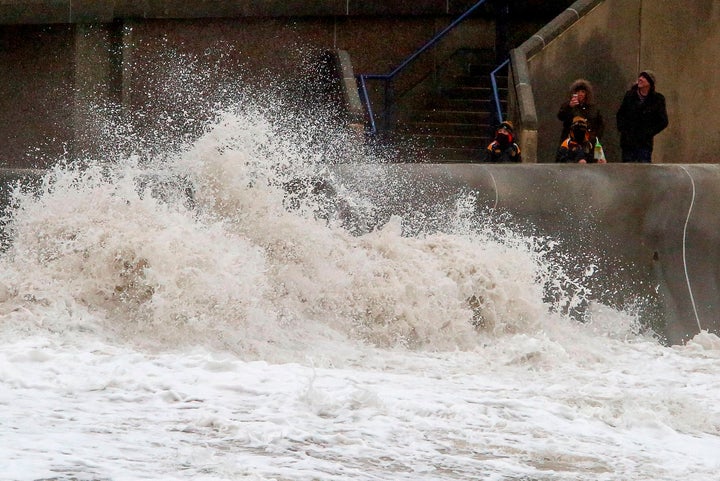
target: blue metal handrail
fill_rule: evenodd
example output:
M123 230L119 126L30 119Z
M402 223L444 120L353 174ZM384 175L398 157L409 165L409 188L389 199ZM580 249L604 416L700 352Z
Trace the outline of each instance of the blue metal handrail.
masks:
M358 76L360 83L360 89L362 100L366 107L370 121L371 131L374 135L377 131L375 121L370 101L364 75L360 75Z
M377 133L375 122L366 87L365 80L383 80L386 84L386 92L388 89L388 82L392 80L395 76L403 70L420 55L433 46L443 37L469 16L478 8L484 4L487 0L480 0L441 31L415 52L409 56L388 74L361 74L357 76L362 89L363 89L363 95L370 120L372 134ZM385 111L387 114L389 102L386 94L385 101Z
M494 101L496 110L496 115L497 125L503 122L503 116L498 86L497 85L496 76L497 72L506 67L507 67L510 61L511 60L507 59L497 67L490 73L491 85L492 85ZM369 102L368 105L369 108Z

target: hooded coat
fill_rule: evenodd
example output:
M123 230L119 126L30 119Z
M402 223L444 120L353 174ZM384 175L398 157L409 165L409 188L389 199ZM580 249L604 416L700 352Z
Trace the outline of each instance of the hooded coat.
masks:
M604 130L604 121L602 116L595 103L593 86L590 82L584 79L578 79L571 84L570 93L573 94L580 90L585 90L586 94L585 102L571 107L569 101L564 102L561 106L557 115L558 119L563 122L563 126L560 140L563 141L568 138L573 118L578 116L587 119L588 123L588 133L593 142L595 138L602 138Z

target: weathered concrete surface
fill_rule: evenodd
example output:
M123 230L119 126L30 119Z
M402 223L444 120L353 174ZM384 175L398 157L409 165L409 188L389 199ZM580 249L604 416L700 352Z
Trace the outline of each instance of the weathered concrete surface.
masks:
M720 335L720 166L691 164L681 165L561 165L394 164L368 166L346 165L337 167L344 184L369 196L389 211L404 213L434 211L459 193L470 190L478 191L478 210L494 209L494 215L508 214L522 233L548 236L561 241L559 251L578 260L565 266L569 272L596 263L598 271L589 281L595 298L610 305L620 306L638 297L648 302L642 318L662 333L669 343L681 343L703 329Z

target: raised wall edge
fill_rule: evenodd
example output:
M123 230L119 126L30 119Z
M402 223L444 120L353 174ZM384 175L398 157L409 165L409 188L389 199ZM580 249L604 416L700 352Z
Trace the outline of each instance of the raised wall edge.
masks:
M511 65L509 69L510 74L508 79L509 83L508 112L511 112L518 117L513 119L517 133L524 163L537 163L537 117L535 109L534 97L532 91L527 60L525 56L525 52L519 49L513 49L510 53Z
M182 0L37 0L30 2L22 0L10 0L0 3L0 24L106 23L118 20L133 19L184 19L207 18L275 17L338 16L394 16L455 15L465 12L472 4L464 1L426 0L421 2L391 1L306 0L288 2L279 0L259 2L252 0L208 0L201 2Z
M345 106L348 113L349 125L362 131L364 127L364 109L359 95L357 82L349 53L345 50L339 49L336 53L338 63Z

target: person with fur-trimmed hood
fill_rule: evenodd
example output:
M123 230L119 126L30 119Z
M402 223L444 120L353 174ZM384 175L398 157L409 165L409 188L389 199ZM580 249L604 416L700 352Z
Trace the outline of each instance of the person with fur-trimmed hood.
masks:
M509 121L503 121L496 131L494 139L485 150L485 162L498 163L507 163L511 162L515 163L522 162L520 147L515 143L513 133L513 124Z
M570 85L570 99L562 104L557 115L558 119L563 122L563 127L560 140L563 141L568 138L572 122L575 117L582 117L587 119L589 140L594 144L597 138L602 138L604 129L604 120L598 108L595 103L593 86L588 80L582 79L577 79Z
M622 162L630 162L651 163L654 137L668 126L668 117L666 107L665 97L655 90L656 76L651 70L644 70L638 76L637 82L625 93L622 103L616 115L617 127L620 134L620 143L622 154Z
M588 123L585 118L578 116L573 119L568 137L563 141L558 149L556 156L556 162L561 163L606 163L604 158L598 159L594 159L594 146L588 138Z

